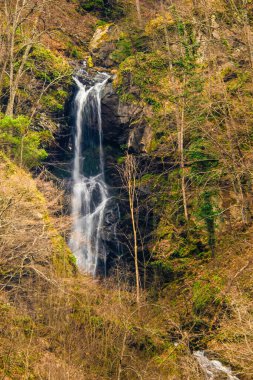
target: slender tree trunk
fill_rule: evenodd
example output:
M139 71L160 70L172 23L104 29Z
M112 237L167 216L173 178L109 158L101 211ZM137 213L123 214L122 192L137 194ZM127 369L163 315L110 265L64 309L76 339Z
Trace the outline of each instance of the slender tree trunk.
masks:
M177 124L178 132L178 148L180 163L181 188L183 200L184 213L185 219L188 223L189 218L187 200L186 178L185 173L185 167L184 148L184 144L185 124L185 120L184 112L185 114L184 105L184 101L179 110L179 106L177 106L176 113Z
M19 0L16 0L15 7L12 13L11 9L5 0L5 14L9 32L7 40L8 44L9 52L9 100L7 106L6 115L13 117L13 107L11 107L12 102L14 105L15 98L13 90L14 88L14 67L15 61L14 57L15 51L15 37L20 17L21 11L19 8Z
M183 200L184 214L186 222L189 220L188 208L187 203L187 198L186 181L185 170L184 147L185 122L185 105L183 100L182 104L176 104L176 111L175 109L178 135L178 150L180 159L181 181L181 188ZM177 88L176 81L173 72L172 59L172 55L170 50L169 37L168 31L165 24L164 27L164 33L166 48L170 62L169 63L171 77L171 81L175 89ZM161 0L161 13L164 14L164 4ZM185 86L185 77L184 82L183 86Z
M140 0L135 0L137 13L138 20L140 27L142 24L142 17L141 13Z
M126 162L127 177L128 185L128 192L130 211L131 217L131 221L133 233L133 239L134 261L135 267L136 289L136 301L138 305L140 302L140 277L139 272L138 249L138 241L137 230L136 219L135 204L134 206L136 195L136 165L134 157L128 154Z
M123 339L121 352L119 365L118 369L118 373L117 380L121 380L122 368L122 364L125 352L126 347L127 331L125 331Z
M13 103L14 105L13 92L14 73L14 50L15 36L13 32L12 33L10 40L10 53L9 66L10 64L9 71L9 98L6 111L6 115L13 117L13 108L11 107L11 103Z

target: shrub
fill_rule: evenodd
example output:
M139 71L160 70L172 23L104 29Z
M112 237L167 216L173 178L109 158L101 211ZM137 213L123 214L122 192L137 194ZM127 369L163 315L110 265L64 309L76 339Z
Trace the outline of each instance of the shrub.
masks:
M0 118L0 143L4 152L11 158L19 164L28 168L31 168L36 166L43 160L47 157L47 153L44 149L40 147L42 143L49 139L51 137L49 132L45 131L35 131L30 128L30 119L24 116L20 116L16 118L12 118L8 116Z
M201 315L208 314L212 307L216 307L221 303L220 290L219 286L221 279L218 277L214 277L212 283L208 281L198 281L194 283L193 290L193 310L197 315Z
M123 4L116 0L80 0L80 9L81 9L88 12L94 12L99 13L100 17L102 17L108 19L116 19L121 17L124 15L124 11Z
M59 90L54 90L52 91L48 94L43 96L42 98L42 102L45 107L47 107L48 110L52 112L56 112L63 111L65 102L68 96L68 93L65 91L61 89L57 89Z
M115 62L120 63L127 59L129 57L133 55L137 52L144 52L148 51L148 45L146 36L143 34L138 30L132 31L131 29L131 34L121 33L121 34L116 44L116 48L112 54L111 55L112 58Z

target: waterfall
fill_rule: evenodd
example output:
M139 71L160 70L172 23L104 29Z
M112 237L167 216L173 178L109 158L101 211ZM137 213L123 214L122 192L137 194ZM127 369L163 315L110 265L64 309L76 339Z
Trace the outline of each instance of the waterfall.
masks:
M78 78L74 78L78 88L74 103L75 121L75 136L74 157L73 180L72 205L72 216L73 220L72 231L70 241L70 247L72 251L77 259L77 265L86 272L94 276L96 272L99 259L105 260L106 256L105 248L103 242L103 225L106 208L109 199L108 188L105 182L104 173L104 161L103 140L101 110L101 93L109 77L108 74L98 74L95 79L95 83L92 87L88 88L79 81Z
M205 352L201 351L197 351L193 353L197 360L205 375L206 380L211 380L220 379L223 375L222 380L226 376L228 380L239 380L238 377L234 376L230 368L224 366L220 361L216 360L210 360L205 354Z

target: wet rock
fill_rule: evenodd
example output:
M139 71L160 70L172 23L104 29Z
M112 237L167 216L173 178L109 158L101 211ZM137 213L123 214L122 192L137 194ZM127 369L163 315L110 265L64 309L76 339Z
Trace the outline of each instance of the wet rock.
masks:
M236 72L231 72L227 74L226 74L223 79L223 80L225 83L230 81L231 80L236 79L238 76Z

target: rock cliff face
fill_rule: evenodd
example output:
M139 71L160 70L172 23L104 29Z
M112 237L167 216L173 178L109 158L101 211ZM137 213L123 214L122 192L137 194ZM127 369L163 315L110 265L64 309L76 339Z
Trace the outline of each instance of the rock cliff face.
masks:
M111 143L115 145L126 145L131 153L147 153L149 149L152 133L150 129L143 120L142 115L143 113L141 107L122 102L113 85L113 74L105 88L102 100L102 105L103 127L105 143ZM113 24L108 24L97 29L89 45L90 53L94 64L100 68L107 70L115 67L116 63L114 60L113 53L116 48L117 41L119 38L120 30Z
M146 126L142 119L142 112L140 108L130 104L124 103L121 101L119 96L115 91L112 80L107 83L102 99L102 106L103 128L105 143L112 143L118 145L127 145L128 151L135 153L147 153L151 137L151 131L148 126Z
M109 143L111 142L118 145L126 144L128 138L130 125L135 116L136 112L133 107L126 104L121 104L119 97L115 91L113 87L112 79L110 80L106 86L102 98L102 107L103 129L104 136L105 142Z

